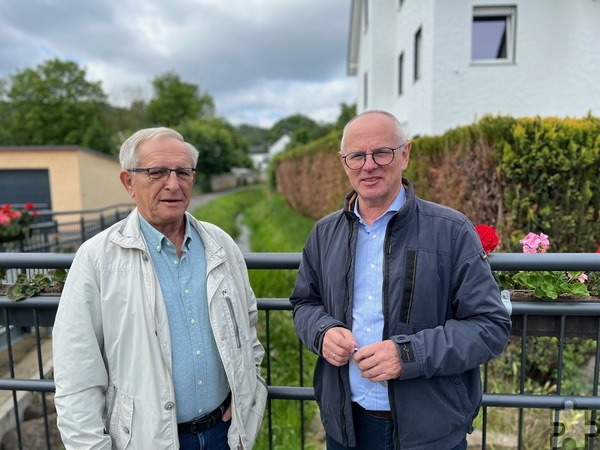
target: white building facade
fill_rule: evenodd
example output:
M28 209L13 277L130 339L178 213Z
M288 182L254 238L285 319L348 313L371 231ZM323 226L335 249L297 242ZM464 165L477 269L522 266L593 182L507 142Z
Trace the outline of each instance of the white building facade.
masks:
M401 122L409 137L440 134L452 128L473 123L486 114L501 114L515 117L532 116L580 117L600 114L600 0L384 0L353 0L352 5L347 72L357 77L358 87L357 110L381 109L393 112Z

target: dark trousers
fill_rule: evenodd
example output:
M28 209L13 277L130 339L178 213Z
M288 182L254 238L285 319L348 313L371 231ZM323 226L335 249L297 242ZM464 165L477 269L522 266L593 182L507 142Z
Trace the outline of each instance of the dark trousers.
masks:
M388 420L380 419L372 416L367 413L360 407L354 404L353 409L353 416L355 433L357 446L352 448L344 446L328 436L326 438L326 446L327 450L394 450L393 435L393 422ZM466 437L460 444L449 450L465 450L467 447Z
M180 450L229 450L227 435L231 421L231 420L226 422L221 420L219 423L209 430L201 433L179 433Z

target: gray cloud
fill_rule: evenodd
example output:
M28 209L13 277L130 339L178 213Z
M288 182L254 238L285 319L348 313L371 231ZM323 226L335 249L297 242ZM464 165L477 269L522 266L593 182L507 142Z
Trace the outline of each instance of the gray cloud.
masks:
M187 82L196 84L215 99L218 114L226 117L231 121L266 125L291 114L302 113L319 120L333 121L337 116L340 102L355 102L356 80L347 76L345 70L349 26L350 2L346 0L192 0L125 0L120 2L67 0L22 0L0 2L0 77L26 67L33 67L51 57L73 60L86 69L89 80L99 80L114 103L127 104L135 98L148 98L151 94L151 79L160 74L173 70Z

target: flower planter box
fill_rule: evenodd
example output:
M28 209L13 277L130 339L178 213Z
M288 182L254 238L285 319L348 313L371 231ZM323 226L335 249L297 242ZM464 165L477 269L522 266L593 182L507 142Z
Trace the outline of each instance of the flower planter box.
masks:
M600 299L596 298L587 299L566 297L560 297L556 300L536 298L532 296L520 295L510 295L513 308L511 335L522 336L525 318L527 319L526 331L528 336L540 336L561 337L561 316L565 315L564 328L564 337L574 337L594 339L598 339L600 330ZM530 312L525 312L533 307L534 311Z

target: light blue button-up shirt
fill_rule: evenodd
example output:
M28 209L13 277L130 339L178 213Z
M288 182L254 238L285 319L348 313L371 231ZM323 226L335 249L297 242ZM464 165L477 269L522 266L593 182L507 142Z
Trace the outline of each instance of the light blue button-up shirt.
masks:
M229 388L223 365L219 355L209 321L206 285L206 265L204 244L198 232L186 222L186 232L182 249L183 253L180 260L174 245L163 235L140 216L141 229L148 245L151 257L159 282L165 302L170 331L172 354L172 373L175 392L177 419L179 423L186 422L211 411L218 407L228 394ZM143 374L140 374L140 382L143 382Z
M385 213L374 221L369 227L359 214L357 201L354 208L354 213L359 217L359 222L355 264L354 296L352 313L353 319L352 332L358 344L358 348L381 341L383 337L384 320L382 307L383 273L383 250L387 226L393 214L401 208L405 201L405 191L403 187L398 195ZM361 377L357 364L351 360L349 364L351 395L352 401L358 403L367 410L390 410L387 386L386 382L374 383L365 378Z

